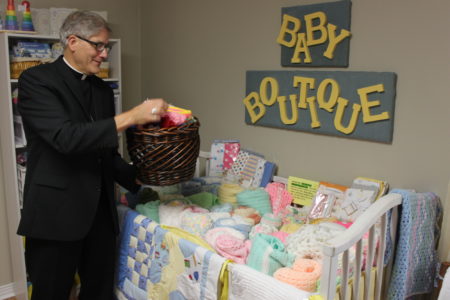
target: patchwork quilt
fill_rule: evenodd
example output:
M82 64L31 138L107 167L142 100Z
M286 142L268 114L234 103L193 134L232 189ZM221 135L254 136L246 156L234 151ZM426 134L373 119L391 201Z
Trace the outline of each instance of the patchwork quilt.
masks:
M159 224L144 216L131 210L126 213L123 221L120 245L116 289L115 293L118 299L136 300L159 299L181 300L210 299L218 299L219 295L218 286L222 265L226 262L224 258L159 226Z

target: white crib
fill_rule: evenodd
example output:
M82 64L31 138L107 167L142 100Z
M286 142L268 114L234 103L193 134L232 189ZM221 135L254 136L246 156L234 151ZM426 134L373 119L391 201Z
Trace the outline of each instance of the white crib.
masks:
M395 245L398 214L398 207L402 202L401 194L389 194L380 198L374 203L346 230L323 246L323 268L320 289L320 295L325 299L356 299L385 299L386 287L388 283L393 261L392 256L389 261L385 263L385 244L387 232L387 223L390 222L390 228L389 233L393 242L391 252L395 253ZM210 153L205 151L200 151L195 176L200 176L200 169L205 170L205 176L208 176ZM372 269L362 271L363 265L362 242L363 236L369 233L366 260L366 266L372 266L375 261L377 266L386 266L381 268L377 267L375 271L376 277L372 278L374 270ZM349 252L352 247L356 250L353 268L353 276L350 277L350 269ZM342 254L342 273L339 288L337 286L338 259ZM273 181L288 182L285 178L275 176ZM378 225L379 235L375 235L375 230ZM388 214L392 210L391 218L388 221ZM350 281L352 289L348 290ZM362 288L360 283L363 278Z

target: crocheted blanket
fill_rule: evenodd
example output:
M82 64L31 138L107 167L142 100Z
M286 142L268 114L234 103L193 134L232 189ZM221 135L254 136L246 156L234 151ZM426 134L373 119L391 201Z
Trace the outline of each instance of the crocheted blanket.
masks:
M134 211L129 210L126 214L123 222L119 252L118 272L117 276L116 293L117 298L121 300L126 299L144 300L151 299L216 299L218 294L218 282L221 269L225 259L207 249L182 238L178 235L160 227L157 223Z
M439 197L433 193L417 193L410 191L397 189L391 192L401 194L403 199L400 215L399 236L390 284L388 292L388 299L405 299L414 295L428 293L432 291L434 281L436 273L436 268L438 260L436 250L436 242L439 235L439 228L437 224L440 218L442 211Z

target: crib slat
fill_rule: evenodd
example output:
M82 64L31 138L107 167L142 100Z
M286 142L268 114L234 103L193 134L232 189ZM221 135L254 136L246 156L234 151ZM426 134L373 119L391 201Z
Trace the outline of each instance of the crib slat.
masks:
M383 264L385 244L386 228L386 212L390 209L399 205L402 201L401 195L393 193L384 196L373 203L370 208L361 215L358 218L352 226L346 230L340 235L326 242L323 247L324 261L324 266L321 281L321 286L320 295L325 299L334 299L335 295L336 281L335 283L337 264L337 257L349 249L353 250L354 245L356 245L356 255L353 279L353 293L346 294L353 294L351 299L359 300L359 285L361 273L361 239L366 232L381 218L381 233L379 249L381 254L377 257L377 262L382 261L376 265ZM383 277L383 268L377 268L376 283L376 291L378 299L380 298L381 289L381 285ZM347 276L350 276L348 271ZM342 284L342 289L345 289Z
M387 215L385 214L381 217L380 240L379 250L377 256L377 279L375 287L375 300L379 300L381 295L381 291L383 279L383 278L384 257L386 245L385 240L386 242L386 229L387 221L386 223Z
M337 262L337 256L324 256L323 261L323 265L321 281L320 287L321 291L320 290L321 295L327 299L334 299L336 292L336 272L338 263Z
M353 299L359 299L359 286L361 274L362 260L361 250L362 248L362 240L359 240L356 244L355 262L353 276Z
M347 250L343 252L342 257L342 273L340 287L340 299L344 299L345 300L347 296L348 279L349 269L349 250Z
M364 291L364 298L362 299L366 300L370 299L369 294L371 290L371 276L375 250L375 225L371 227L369 231L368 246L366 261L365 266L365 270Z
M396 243L395 244L396 238L396 236L398 220L398 207L394 207L393 209L392 207L392 212L390 220L390 231L392 243L392 247L391 252L392 254L389 261L385 262L386 263L387 263L386 267L383 272L384 276L382 285L382 289L384 290L384 293L382 299L386 299L387 297L387 288L383 289L383 287L387 287L390 281L393 263L393 259L396 248L395 249ZM388 222L388 220L385 221ZM385 233L388 234L388 232Z

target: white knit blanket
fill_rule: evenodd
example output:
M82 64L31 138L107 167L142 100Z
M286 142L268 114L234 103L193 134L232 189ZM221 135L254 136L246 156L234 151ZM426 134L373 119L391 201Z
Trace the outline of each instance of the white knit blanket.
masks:
M245 265L237 264L228 264L229 276L230 276L229 295L228 300L306 300L313 294L301 290L291 285L279 281L272 277L255 270Z
M446 272L445 276L443 280L442 286L440 291L438 300L445 300L450 299L450 268L448 268Z

